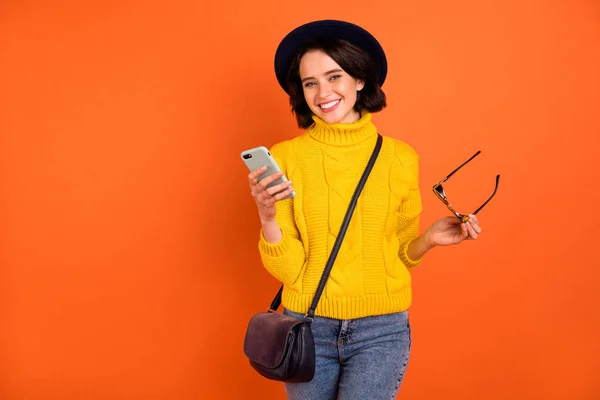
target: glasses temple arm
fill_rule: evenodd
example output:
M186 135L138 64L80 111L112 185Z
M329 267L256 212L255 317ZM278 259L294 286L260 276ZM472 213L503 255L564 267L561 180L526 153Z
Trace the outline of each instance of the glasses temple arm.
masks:
M496 182L494 191L492 194L485 203L484 203L475 211L472 213L475 215L482 209L483 209L486 204L493 198L497 191L499 183L500 177L500 175L497 175L496 178Z
M479 150L470 158L454 170L444 179L440 182L440 184L444 182L460 169L469 162L481 153L481 151Z

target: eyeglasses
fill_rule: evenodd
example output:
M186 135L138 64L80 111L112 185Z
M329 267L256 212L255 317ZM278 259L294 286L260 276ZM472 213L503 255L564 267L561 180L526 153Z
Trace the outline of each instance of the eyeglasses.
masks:
M435 185L434 185L432 189L434 193L447 207L450 211L464 223L469 220L468 214L461 214L454 210L449 202L442 186L443 183L445 182L454 174L465 165L472 160L482 152L478 150L471 158L462 164L441 181ZM471 214L476 214L483 209L494 196L498 188L499 183L500 175L497 175L496 178L495 189L491 196L475 211Z

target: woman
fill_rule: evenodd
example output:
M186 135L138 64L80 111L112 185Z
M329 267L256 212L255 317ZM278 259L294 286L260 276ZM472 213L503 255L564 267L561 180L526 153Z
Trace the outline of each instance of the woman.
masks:
M282 303L286 314L302 319L310 304L352 195L375 145L378 133L371 116L385 107L386 99L381 89L387 70L385 55L375 38L358 26L340 21L318 21L301 26L286 36L278 48L275 61L277 78L290 97L290 103L300 128L307 128L304 134L274 146L270 151L283 171L256 182L264 168L251 172L248 177L252 193L257 205L261 223L259 249L265 268L284 285ZM309 383L285 383L288 399L390 399L395 397L402 381L410 354L411 334L407 310L411 303L411 280L409 270L419 264L426 253L434 247L457 244L467 239L476 239L482 230L474 214L465 224L455 217L446 217L435 222L419 235L421 200L418 185L418 156L410 146L395 139L384 137L382 148L362 193L317 309L312 329L315 340L316 360L315 378ZM266 190L266 185L284 175L290 180ZM294 191L297 195L291 199L283 199Z

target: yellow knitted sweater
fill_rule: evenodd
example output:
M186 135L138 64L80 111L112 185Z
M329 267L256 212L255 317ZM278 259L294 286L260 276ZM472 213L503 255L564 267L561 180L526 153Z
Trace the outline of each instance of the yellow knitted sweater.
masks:
M282 305L294 312L306 313L311 303L326 263L338 233L350 200L375 146L378 131L371 120L372 115L366 112L359 121L349 124L329 124L314 116L315 123L302 135L271 147L271 153L296 191L296 198L278 201L276 219L283 233L281 241L274 244L267 242L260 232L259 249L264 267L283 284ZM408 243L418 236L421 199L418 184L418 155L409 145L384 136L381 151L360 197L315 314L321 316L339 319L349 319L404 311L411 305L411 279L409 269L419 264L421 260L411 260L407 254Z

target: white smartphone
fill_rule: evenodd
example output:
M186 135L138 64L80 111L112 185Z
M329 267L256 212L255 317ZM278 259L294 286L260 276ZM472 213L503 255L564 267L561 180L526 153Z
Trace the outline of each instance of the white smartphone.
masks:
M241 152L241 157L244 162L250 171L253 171L261 167L266 166L267 170L259 176L257 180L259 181L269 176L274 173L282 171L275 160L271 155L267 148L262 146L251 149ZM267 185L267 188L280 184L287 181L287 179L284 174L283 176ZM295 197L296 193L292 191L293 192L284 198L289 199Z

